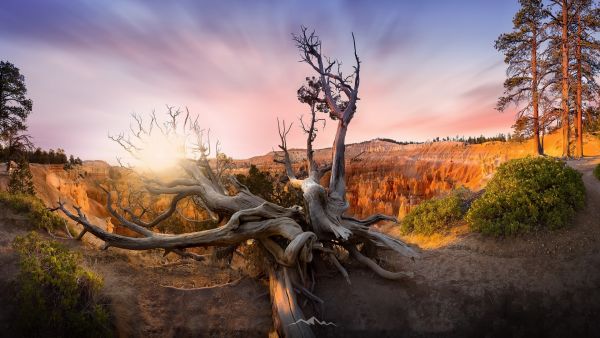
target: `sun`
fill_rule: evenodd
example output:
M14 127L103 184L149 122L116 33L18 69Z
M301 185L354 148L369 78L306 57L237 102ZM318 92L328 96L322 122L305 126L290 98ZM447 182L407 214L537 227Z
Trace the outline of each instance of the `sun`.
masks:
M141 169L159 172L165 171L176 167L181 160L185 157L185 143L182 138L174 134L168 135L159 132L146 135L142 140L140 148L135 155Z

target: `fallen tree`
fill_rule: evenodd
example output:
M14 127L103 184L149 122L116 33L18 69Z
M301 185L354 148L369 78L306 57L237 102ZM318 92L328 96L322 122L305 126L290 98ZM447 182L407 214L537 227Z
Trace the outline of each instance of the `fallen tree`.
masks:
M170 110L171 122L160 127L153 114L149 126L145 127L139 118L132 138L123 135L113 138L134 156L142 149L134 142L158 130L164 134L172 133L178 129L177 121L184 117L183 128L197 137L197 158L181 160L179 164L187 175L168 182L147 179L144 186L150 194L172 196L169 208L153 219L147 221L138 213L122 205L119 197L114 201L110 190L105 188L108 212L125 227L140 235L136 237L128 237L109 232L90 222L80 208L74 206L74 212L60 202L56 209L62 211L67 217L83 226L83 231L77 238L89 233L105 241L104 248L115 247L132 250L160 249L199 260L203 257L185 250L197 247L234 247L251 239L257 241L269 254L273 262L269 273L274 325L278 332L287 337L313 337L309 326L300 321L305 319L297 295L315 303L323 302L314 292L315 280L313 262L315 258L326 259L350 282L349 275L339 259L338 252L345 252L383 278L392 279L411 278L413 273L387 271L368 255L378 248L388 249L409 257L415 257L416 253L401 241L369 228L379 221L397 221L394 217L378 214L360 220L345 214L349 206L346 200L345 163L345 136L356 110L360 81L360 63L353 35L355 64L351 76L343 76L339 62L325 57L321 54L321 40L304 27L299 34L293 36L303 60L316 74L298 92L298 99L311 107L310 121L301 125L307 136L306 151L307 171L302 179L294 170L286 139L292 124L278 123L280 156L274 160L283 165L289 184L302 190L304 205L287 208L271 203L256 195L234 178L225 179L218 160L209 161L210 143L205 143L203 130L186 114ZM192 199L197 206L203 208L218 222L218 226L208 230L174 235L155 232L151 229L176 213L178 203L184 199ZM313 142L317 134L317 125L324 120L317 117L317 113L325 113L338 124L330 164L318 164L313 157ZM328 187L321 186L321 180L328 171L330 175Z

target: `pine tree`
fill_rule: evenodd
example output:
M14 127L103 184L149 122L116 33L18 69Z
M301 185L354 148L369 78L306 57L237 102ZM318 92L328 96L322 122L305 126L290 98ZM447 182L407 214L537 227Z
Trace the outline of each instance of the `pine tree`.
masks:
M29 164L23 156L19 158L17 164L17 168L10 174L10 178L8 188L9 192L15 194L20 193L22 194L35 195L35 192L33 182L33 176L29 168Z
M519 0L521 7L513 19L513 32L501 34L495 43L495 48L505 55L505 62L508 66L507 73L508 78L504 82L505 93L499 100L497 106L498 110L503 111L512 103L518 105L524 101L528 103L519 113L519 121L531 113L531 121L534 144L534 154L544 153L540 146L539 115L539 85L540 79L538 71L538 49L545 36L544 25L546 14L541 0Z
M546 12L551 18L549 25L553 31L553 40L549 48L551 57L550 67L555 69L555 78L554 82L556 91L560 93L561 108L560 109L560 120L562 132L563 146L562 157L570 157L570 110L571 106L570 93L570 62L572 55L570 50L573 33L572 31L574 0L550 0L551 8L555 8L554 12L547 10Z
M576 0L574 14L574 31L575 39L574 50L575 60L574 64L575 68L574 73L575 93L576 127L577 133L575 157L579 158L583 157L583 114L587 104L593 99L594 94L598 92L599 88L598 84L595 79L600 70L600 41L593 36L600 31L600 8L591 0Z
M5 156L8 163L12 160L15 160L24 151L32 146L29 135L23 134L27 129L25 122L32 109L32 100L26 97L27 91L24 76L20 74L20 70L12 64L4 61L0 61L0 143L4 145L5 151Z

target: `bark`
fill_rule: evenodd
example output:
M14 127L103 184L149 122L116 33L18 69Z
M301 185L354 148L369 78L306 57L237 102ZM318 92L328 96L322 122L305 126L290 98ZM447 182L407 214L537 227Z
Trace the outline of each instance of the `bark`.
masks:
M274 327L281 336L286 337L300 337L304 338L315 337L309 326L303 322L304 318L302 311L298 305L297 298L294 291L292 279L293 277L291 269L285 267L269 272L269 278L270 282L269 284L271 299L274 322Z
M583 136L582 113L582 51L581 53L582 45L581 37L582 38L582 25L580 12L579 8L576 13L577 30L576 47L576 96L575 100L576 116L576 127L577 131L576 146L576 151L575 158L583 158Z
M532 78L531 87L532 99L533 121L533 151L535 155L541 155L543 151L540 144L539 117L539 99L538 84L537 61L537 27L535 23L531 24L532 36L531 59Z
M561 26L562 30L561 41L562 67L562 116L561 120L562 126L562 132L563 146L562 157L570 157L569 142L569 130L570 126L569 121L569 104L568 100L569 94L569 68L568 27L568 0L562 0L562 19Z

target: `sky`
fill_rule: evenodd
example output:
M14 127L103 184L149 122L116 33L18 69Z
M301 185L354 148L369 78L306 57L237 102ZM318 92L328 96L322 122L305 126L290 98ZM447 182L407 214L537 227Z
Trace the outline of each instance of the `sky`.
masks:
M35 144L43 148L61 148L84 159L100 159L113 162L123 151L106 136L128 130L132 113L166 115L166 105L189 109L220 143L223 151L234 158L244 158L269 152L278 145L277 118L295 122L288 141L289 147L303 147L306 139L299 127L298 118L307 112L307 106L297 102L296 91L306 76L314 75L309 67L303 63L291 37L303 25L315 30L322 40L324 54L342 60L348 73L353 62L351 32L355 34L358 53L362 62L358 110L349 128L347 143L382 137L405 141L424 141L435 137L507 133L514 119L514 112L499 112L494 109L506 73L502 57L492 46L500 33L510 31L517 0L471 0L377 1L355 0L256 1L62 0L1 0L0 5L0 59L14 63L25 76L29 95L35 105L27 123ZM336 124L330 121L315 142L317 147L331 147Z

